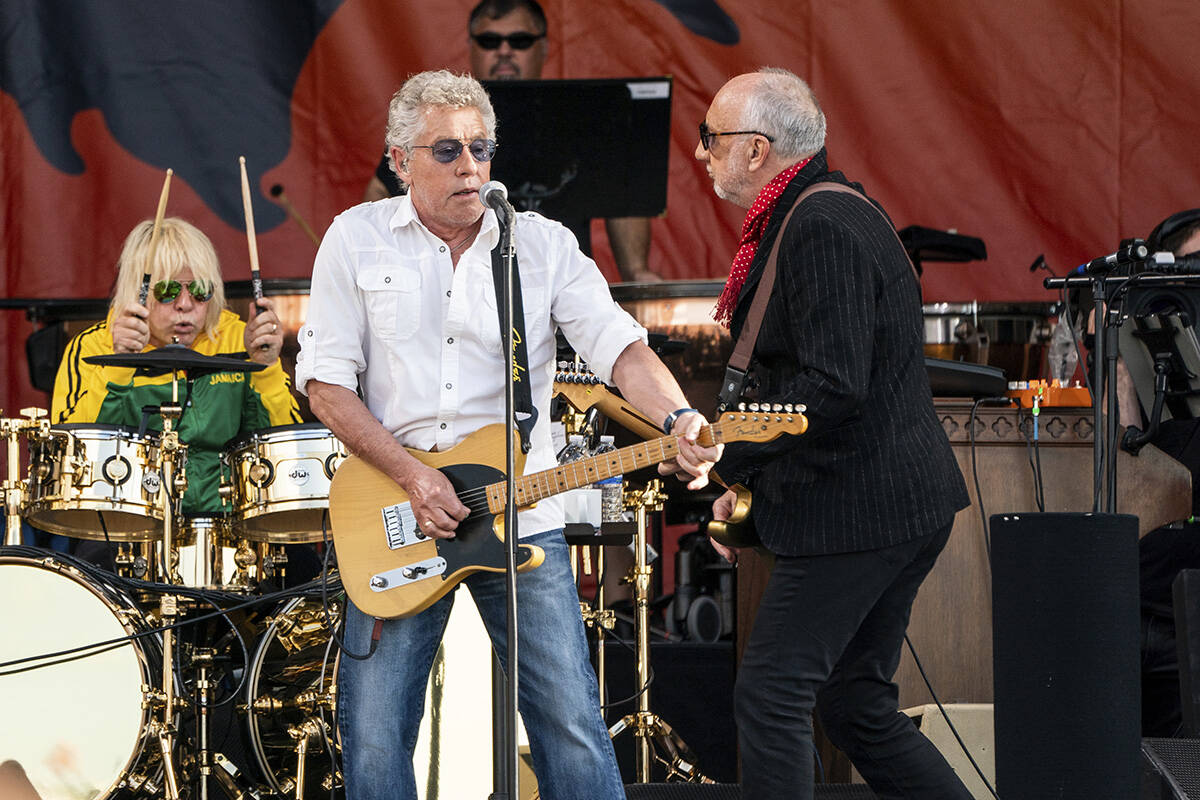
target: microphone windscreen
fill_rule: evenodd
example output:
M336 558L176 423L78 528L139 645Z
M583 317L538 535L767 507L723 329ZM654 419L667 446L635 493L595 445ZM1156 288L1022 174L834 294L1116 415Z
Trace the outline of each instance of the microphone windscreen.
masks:
M498 191L500 198L507 200L507 190L503 182L492 180L484 184L479 191L479 195L481 202L485 205L489 205L489 196Z

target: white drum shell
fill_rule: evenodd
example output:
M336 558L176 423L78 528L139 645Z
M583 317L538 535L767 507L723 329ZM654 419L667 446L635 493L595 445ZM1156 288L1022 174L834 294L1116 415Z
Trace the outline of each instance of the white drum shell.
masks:
M161 662L157 637L142 637L91 656L13 674L7 668L0 680L0 701L4 722L0 727L0 761L17 761L42 800L77 800L81 798L106 798L121 787L148 746L149 712L143 708L144 688L162 682L156 673ZM101 641L121 638L146 629L134 603L122 594L51 558L37 560L0 554L0 606L7 610L0 619L0 662L55 652Z
M315 424L303 424L269 429L257 432L235 446L226 457L232 472L234 517L239 534L252 541L279 543L321 542L325 535L330 482L337 465L348 455L343 445L328 429Z
M136 431L116 426L71 424L50 427L48 435L36 437L31 441L29 521L34 527L72 537L104 541L106 537L112 541L153 541L161 538L161 476L158 462L158 438L153 434L139 436Z

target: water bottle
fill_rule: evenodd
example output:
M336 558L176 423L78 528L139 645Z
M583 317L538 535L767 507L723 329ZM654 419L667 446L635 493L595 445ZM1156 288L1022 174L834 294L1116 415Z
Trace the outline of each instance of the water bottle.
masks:
M557 456L557 461L560 465L575 461L585 457L588 455L583 436L578 434L572 434L568 439L567 443L559 452Z
M569 524L588 524L597 530L601 524L600 493L590 485L562 493L562 499L565 522ZM559 464L563 465L586 458L589 454L584 435L571 435L565 445L559 452L557 458Z
M601 517L602 523L615 523L627 521L623 500L623 475L619 473L597 482L593 485L601 491ZM616 451L613 436L600 436L600 443L593 452L593 456Z
M1074 335L1066 314L1060 314L1052 334L1049 348L1048 361L1048 373L1051 380L1057 379L1061 386L1070 386L1070 380L1075 373L1078 360L1078 352L1075 346Z

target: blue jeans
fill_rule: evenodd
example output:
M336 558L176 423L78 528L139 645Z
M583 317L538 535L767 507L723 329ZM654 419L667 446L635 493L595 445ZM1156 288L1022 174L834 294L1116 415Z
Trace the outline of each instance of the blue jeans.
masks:
M518 575L519 707L525 723L541 797L547 800L608 800L625 796L611 741L600 711L596 676L591 666L568 550L560 528L521 539L544 548L546 561L538 568ZM432 663L448 620L454 597L454 591L414 618L386 620L376 652L365 662L343 657L339 672L338 713L348 800L415 800L417 794L412 759L424 710L424 700ZM502 663L506 663L506 595L504 574L476 573L465 580ZM351 605L346 613L345 642L350 651L364 653L368 648L374 620ZM488 770L487 764L470 764L461 767Z

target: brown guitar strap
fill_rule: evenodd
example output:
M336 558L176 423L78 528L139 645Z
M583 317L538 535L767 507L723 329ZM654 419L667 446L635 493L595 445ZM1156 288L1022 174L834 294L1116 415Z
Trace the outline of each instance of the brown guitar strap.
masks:
M834 182L826 181L813 184L802 191L784 218L770 252L740 335L727 365L722 388L718 396L718 414L735 406L742 394L754 349L776 277L779 249L790 218L804 200L819 191L834 191L851 194L860 198L872 208L879 211L865 196L850 187ZM888 226L908 258L907 253L889 221ZM919 281L915 268L909 260L914 276Z

